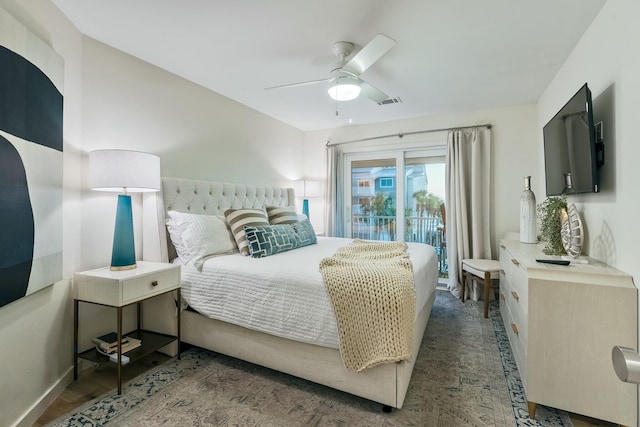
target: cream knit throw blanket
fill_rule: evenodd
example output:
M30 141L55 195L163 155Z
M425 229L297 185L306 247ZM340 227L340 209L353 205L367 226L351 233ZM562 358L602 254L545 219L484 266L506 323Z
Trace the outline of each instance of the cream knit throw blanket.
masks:
M415 315L415 293L413 279L413 268L404 242L373 242L356 239L353 243L338 250L333 256L323 259L320 264L320 270L336 315L342 358L347 368L358 372L382 363L406 360L411 356Z

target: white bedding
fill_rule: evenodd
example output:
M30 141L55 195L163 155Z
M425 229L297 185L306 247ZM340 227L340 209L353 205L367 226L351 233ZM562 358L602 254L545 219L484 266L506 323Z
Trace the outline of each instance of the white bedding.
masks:
M337 249L350 243L352 239L318 237L318 244L262 258L253 258L237 254L212 257L205 261L201 272L190 262L182 267L182 296L193 309L208 317L239 325L251 329L290 339L331 348L340 349L334 313L318 269L320 260L333 254ZM435 289L438 274L437 259L434 248L424 244L408 243L408 251L413 264L416 293L416 315L420 312Z

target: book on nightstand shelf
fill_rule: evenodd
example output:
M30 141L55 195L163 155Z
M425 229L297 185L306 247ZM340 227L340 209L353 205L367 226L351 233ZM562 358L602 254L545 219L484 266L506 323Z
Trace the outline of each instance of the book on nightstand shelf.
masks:
M111 332L104 335L97 337L92 340L94 344L104 351L107 351L117 347L117 335L115 332ZM123 345L128 342L128 337L124 336L121 341Z
M112 332L96 338L92 340L96 347L97 351L103 354L108 355L116 352L118 344L116 332ZM141 340L136 339L126 336L121 338L122 353L124 353L134 349L141 345Z

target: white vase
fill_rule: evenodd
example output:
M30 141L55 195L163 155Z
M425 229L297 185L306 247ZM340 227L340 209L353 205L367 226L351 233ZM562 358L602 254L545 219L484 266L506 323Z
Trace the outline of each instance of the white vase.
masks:
M524 190L521 196L520 203L520 242L525 243L537 243L536 214L536 202L535 195L530 187L530 176L525 176L524 181Z

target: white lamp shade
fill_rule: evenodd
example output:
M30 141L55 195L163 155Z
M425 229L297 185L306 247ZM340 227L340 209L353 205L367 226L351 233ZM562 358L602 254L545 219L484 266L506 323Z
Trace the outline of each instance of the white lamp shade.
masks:
M308 198L314 198L320 196L320 181L314 180L300 180L294 182L294 187L297 197Z
M125 150L109 150L97 150L89 153L89 185L92 190L120 192L124 189L128 192L151 192L160 190L160 160L158 156L141 152Z
M349 101L358 97L361 91L360 82L354 78L346 76L347 77L336 77L331 83L328 92L331 98L337 101Z
M319 197L320 195L320 181L310 180L305 180L304 197L307 198L312 198Z

